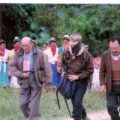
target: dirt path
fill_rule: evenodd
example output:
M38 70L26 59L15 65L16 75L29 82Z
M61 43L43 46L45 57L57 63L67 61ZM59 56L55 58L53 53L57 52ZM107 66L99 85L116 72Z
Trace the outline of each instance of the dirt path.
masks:
M107 112L108 111L102 111L98 112L92 113L88 115L91 119L92 120L110 120L110 118ZM67 119L63 119L66 120L74 120L70 118L65 118Z
M92 119L90 120L110 120L110 118L107 112L108 111L99 111L101 112L92 113L88 116Z

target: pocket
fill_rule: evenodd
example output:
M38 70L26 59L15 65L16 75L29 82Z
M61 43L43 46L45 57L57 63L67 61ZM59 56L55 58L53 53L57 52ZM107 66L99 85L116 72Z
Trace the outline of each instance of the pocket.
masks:
M29 86L28 80L27 79L25 80L21 80L19 83L20 87L23 88L28 88Z

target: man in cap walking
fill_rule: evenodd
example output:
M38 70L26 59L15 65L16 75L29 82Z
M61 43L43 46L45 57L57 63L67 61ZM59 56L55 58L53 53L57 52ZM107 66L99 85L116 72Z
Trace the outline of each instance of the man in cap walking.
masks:
M78 33L74 33L70 35L69 42L69 46L68 50L63 52L62 59L62 66L64 70L68 75L69 80L74 81L76 81L76 85L77 84L75 92L71 99L73 107L73 114L72 116L74 120L90 120L87 116L86 112L83 106L83 98L87 89L87 85L90 79L90 77L93 72L93 60L91 55L85 48L81 46L81 42L82 38Z

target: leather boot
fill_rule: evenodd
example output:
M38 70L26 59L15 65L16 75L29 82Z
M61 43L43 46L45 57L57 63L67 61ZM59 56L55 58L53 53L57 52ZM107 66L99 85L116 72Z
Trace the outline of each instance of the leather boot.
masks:
M92 120L90 118L86 116L86 117L81 120Z

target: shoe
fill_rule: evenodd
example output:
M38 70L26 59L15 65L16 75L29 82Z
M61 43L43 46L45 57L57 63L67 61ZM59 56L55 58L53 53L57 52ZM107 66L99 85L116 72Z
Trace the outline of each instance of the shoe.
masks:
M92 120L90 118L86 116L86 117L81 120Z

